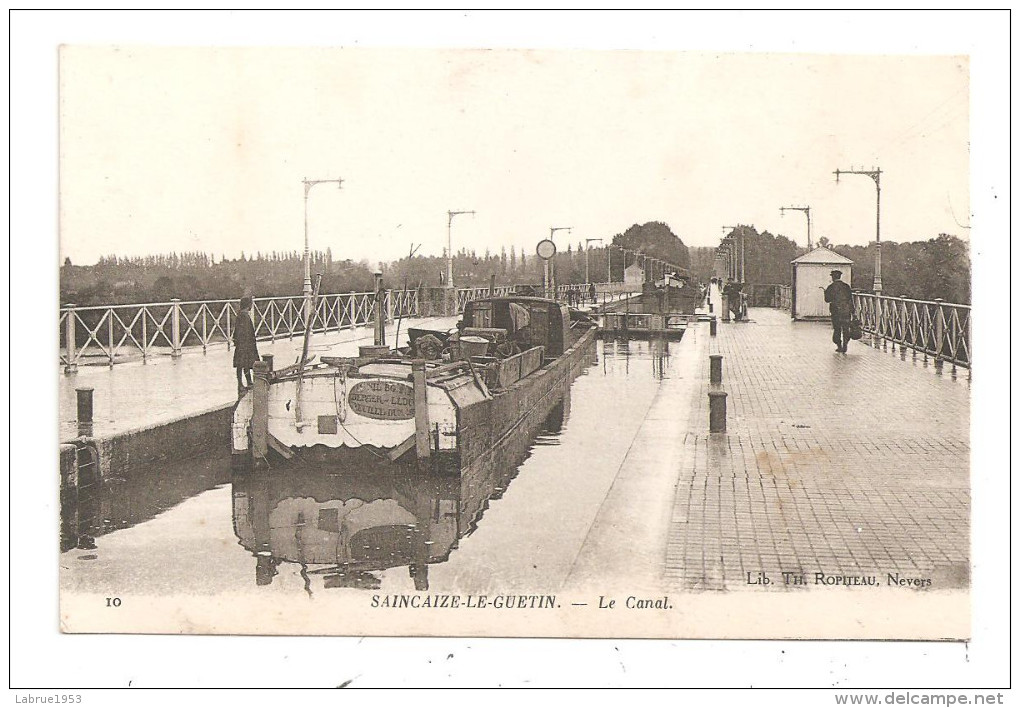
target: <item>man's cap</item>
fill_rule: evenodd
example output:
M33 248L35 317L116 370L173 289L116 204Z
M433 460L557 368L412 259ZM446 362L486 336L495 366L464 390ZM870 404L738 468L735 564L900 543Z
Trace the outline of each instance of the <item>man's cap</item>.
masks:
M842 272L839 270L832 270L829 275L840 276L842 275Z

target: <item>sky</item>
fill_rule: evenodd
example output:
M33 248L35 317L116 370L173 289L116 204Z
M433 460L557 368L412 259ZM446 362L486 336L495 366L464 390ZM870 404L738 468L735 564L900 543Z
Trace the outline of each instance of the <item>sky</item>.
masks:
M307 215L310 248L369 263L397 259L421 243L420 253L439 255L447 242L448 210L474 210L453 220L453 249L533 248L555 226L558 246L617 234L636 222L665 221L688 246L716 246L726 226L748 223L806 244L806 219L802 212L780 213L780 206L811 206L813 239L824 236L836 243L863 244L875 239L875 184L866 176L833 177L834 169L882 168L881 234L884 241L924 240L945 232L969 239L969 65L966 56L859 55L563 49L476 49L170 47L67 44L60 53L60 257L82 265L110 253L129 255L198 250L219 256L303 248L305 179L343 179L342 188L322 183L309 191Z

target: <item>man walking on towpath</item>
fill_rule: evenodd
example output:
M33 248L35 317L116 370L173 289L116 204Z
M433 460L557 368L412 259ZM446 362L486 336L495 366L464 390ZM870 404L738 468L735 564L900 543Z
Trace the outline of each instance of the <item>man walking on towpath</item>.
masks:
M853 306L852 292L849 285L841 280L842 271L834 270L830 273L833 282L825 289L824 298L829 305L833 328L832 340L836 344L837 352L845 353L850 339L850 323L852 318Z

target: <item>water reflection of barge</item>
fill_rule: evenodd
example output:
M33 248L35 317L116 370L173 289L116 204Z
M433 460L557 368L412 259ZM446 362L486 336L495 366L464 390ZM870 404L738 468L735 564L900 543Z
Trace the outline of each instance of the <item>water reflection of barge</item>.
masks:
M298 563L309 586L313 577L322 577L322 587L376 589L381 585L380 571L405 565L417 591L429 590L428 566L446 561L462 537L474 531L491 500L499 498L515 476L539 434L558 432L569 413L569 391L562 396L545 406L543 418L533 417L504 436L489 453L479 456L473 464L459 469L448 456L443 465L434 465L424 471L414 464L388 463L363 453L352 453L357 462L342 467L290 468L285 475L266 470L233 477L233 524L240 544L255 556L255 584L270 585L281 563Z
M239 401L234 411L232 436L235 467L266 466L270 450L283 457L335 461L362 447L392 461L414 452L417 459L452 456L461 468L480 462L502 438L534 416L540 420L594 355L594 324L585 319L573 319L566 305L541 298L511 296L481 299L467 304L459 330L459 343L440 358L441 337L418 332L407 355L373 352L358 358L325 358L313 368L293 367L263 375Z

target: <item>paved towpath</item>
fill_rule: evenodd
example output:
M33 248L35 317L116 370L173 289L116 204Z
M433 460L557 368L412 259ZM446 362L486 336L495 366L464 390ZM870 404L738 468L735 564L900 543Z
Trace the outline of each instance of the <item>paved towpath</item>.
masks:
M816 572L831 576L875 575L884 587L890 572L904 578L930 579L933 588L965 587L969 582L969 386L966 370L938 372L921 357L851 341L847 355L836 353L828 323L792 323L787 312L754 308L747 323L721 323L708 349L724 356L723 389L727 392L728 422L726 434L708 433L709 357L699 360L698 389L690 402L665 555L665 577L670 584L685 590L740 589L763 573L781 589L784 572L816 583Z
M113 366L79 366L77 374L58 374L60 440L68 440L76 436L76 387L94 387L95 437L102 437L163 424L227 406L237 399L235 371L232 367L232 352L224 344L210 346L206 354L198 348L188 348L177 360L166 356L152 356L147 363L137 362L120 363ZM357 354L358 346L372 343L374 334L371 326L312 336L309 351L310 355L352 356ZM272 354L275 358L274 366L281 367L297 361L302 345L301 337L258 342L259 354ZM406 344L408 327L428 326L446 330L455 325L455 317L407 319L401 325L400 344ZM387 325L387 342L391 343L397 327L391 323Z

